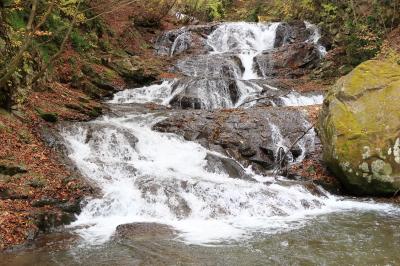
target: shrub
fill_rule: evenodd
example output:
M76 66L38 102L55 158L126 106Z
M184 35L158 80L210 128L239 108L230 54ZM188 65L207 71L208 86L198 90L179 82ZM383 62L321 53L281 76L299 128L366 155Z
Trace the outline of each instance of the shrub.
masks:
M74 30L71 34L70 40L71 38L71 43L74 49L79 52L84 52L90 49L90 45L88 41L76 30Z

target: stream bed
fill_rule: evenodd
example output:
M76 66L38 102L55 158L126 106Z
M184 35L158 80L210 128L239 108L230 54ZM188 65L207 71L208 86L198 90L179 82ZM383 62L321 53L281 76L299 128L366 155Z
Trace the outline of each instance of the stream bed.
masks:
M71 159L82 174L101 190L100 196L86 199L82 212L73 223L41 238L32 249L0 255L3 265L398 265L400 261L398 249L400 245L400 208L394 205L375 202L369 199L359 199L332 195L320 187L310 190L305 184L272 174L267 168L267 159L277 162L284 151L284 159L287 164L298 164L314 151L317 140L315 132L311 130L295 145L290 144L311 125L303 113L294 108L322 104L322 92L301 93L289 88L278 87L272 80L277 65L270 55L285 48L284 44L295 30L285 25L286 33L277 38L283 24L226 23L212 27L203 41L204 50L197 55L181 58L175 67L182 77L146 87L127 90L116 94L108 103L111 112L93 121L82 123L65 123L60 129ZM219 148L204 145L179 134L155 131L155 125L179 113L195 110L199 112L218 112L227 108L234 110L256 110L264 121L262 128L253 125L249 130L260 130L262 137L248 142L259 145L260 149L246 155L250 161L266 168L264 172L257 171L231 155L223 142ZM193 30L182 29L177 32L168 32L158 40L158 50L169 56L188 50L193 39ZM299 47L308 47L313 50L305 57L319 60L327 53L320 43L318 29L305 22L298 36L304 35ZM234 117L233 128L239 130L244 122Z

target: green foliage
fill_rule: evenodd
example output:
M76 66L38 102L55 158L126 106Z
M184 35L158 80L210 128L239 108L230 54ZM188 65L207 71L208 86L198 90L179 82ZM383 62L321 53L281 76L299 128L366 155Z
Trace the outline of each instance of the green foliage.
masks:
M213 21L217 20L221 20L225 18L226 8L232 4L233 0L181 0L178 5L178 9L183 13L196 18L203 20Z
M70 36L72 46L74 47L76 51L80 52L84 52L89 50L91 46L87 39L76 30L74 30L71 34L71 38Z
M18 135L21 141L26 144L30 144L32 142L32 138L31 134L28 131L24 130L20 130L22 131L18 132Z
M322 11L321 15L324 21L329 22L333 22L337 19L337 15L338 7L331 3L324 3L326 4L322 4Z
M363 1L347 0L263 0L261 6L261 10L254 9L249 12L249 18L254 21L259 14L268 17L273 17L282 20L308 20L320 25L324 31L333 37L334 41L334 45L345 47L346 51L346 56L343 63L355 66L362 62L375 56L381 48L382 41L386 34L400 24L400 0L391 1L387 0L367 0ZM248 5L256 7L260 0L254 0Z
M208 6L208 16L209 20L221 20L224 16L224 7L222 1L214 0L213 1L209 1Z
M20 30L25 28L26 27L26 23L24 17L27 15L22 12L17 10L13 10L13 11L9 13L8 20L9 25L15 30Z

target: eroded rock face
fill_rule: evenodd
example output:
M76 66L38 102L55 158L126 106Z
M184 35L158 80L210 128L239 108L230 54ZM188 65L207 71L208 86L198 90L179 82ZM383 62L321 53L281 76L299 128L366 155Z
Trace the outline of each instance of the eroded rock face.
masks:
M319 53L315 45L311 43L295 43L269 51L267 51L259 55L255 59L255 64L258 70L260 76L267 78L268 77L279 77L294 78L303 76L309 73L318 66L321 58Z
M276 48L289 44L297 42L305 42L310 37L311 33L309 29L308 29L303 21L293 21L295 22L285 23L281 23L278 27L276 32L276 36L274 46Z
M319 129L321 140L324 146L324 158L329 167L343 183L348 190L355 194L382 195L392 195L400 190L400 66L394 62L371 60L362 64L349 74L338 81L325 99L323 110L320 116Z
M302 141L292 146L299 137L306 132L310 125L307 121L306 116L297 110L290 108L280 108L258 107L253 109L239 110L193 111L176 111L170 118L155 125L153 129L163 132L168 132L182 135L186 140L195 141L207 148L224 154L235 159L245 166L253 165L260 172L271 170L275 167L279 157L284 155L284 151L290 149L286 155L285 162L287 163L305 156L314 149L314 133L310 132Z
M214 31L219 24L217 23L211 23L213 24L201 25L194 25L175 30L170 31L166 32L159 36L155 43L156 53L160 55L167 55L171 56L189 52L191 51L195 51L198 53L202 53L206 52L208 48L205 44L208 35L213 31Z

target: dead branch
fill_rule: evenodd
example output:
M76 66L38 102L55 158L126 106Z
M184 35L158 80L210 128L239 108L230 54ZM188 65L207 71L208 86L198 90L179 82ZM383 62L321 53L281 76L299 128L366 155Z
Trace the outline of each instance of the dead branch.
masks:
M283 162L287 156L289 152L293 149L295 145L307 135L311 130L315 128L317 122L314 122L296 141L292 143L292 144L283 155L280 159L276 166L275 170L273 172L275 176L279 173L281 169L281 164L282 166Z

